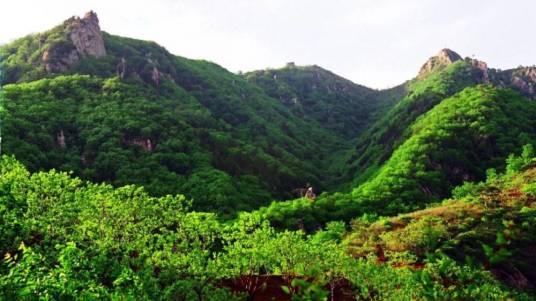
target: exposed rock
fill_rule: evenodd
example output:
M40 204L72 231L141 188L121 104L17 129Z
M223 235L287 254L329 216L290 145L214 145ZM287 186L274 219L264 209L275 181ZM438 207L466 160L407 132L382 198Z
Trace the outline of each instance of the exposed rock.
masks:
M436 56L430 58L421 68L419 72L419 77L423 76L439 68L446 66L455 62L463 59L460 55L453 51L445 48L440 51Z
M519 68L513 72L512 83L515 87L519 88L523 93L535 99L536 99L536 67L523 67Z
M482 77L481 79L482 83L489 83L490 81L489 72L487 64L485 62L477 60L478 59L470 59L471 65L477 69L478 69L482 71Z
M66 71L68 67L72 65L80 59L79 55L73 51L68 52L64 54L59 54L59 52L56 48L52 47L51 49L48 49L43 53L42 60L43 61L45 70L50 73Z
M154 83L158 86L160 83L160 73L157 67L155 66L154 66L151 74L151 78Z
M125 143L128 145L136 145L140 147L146 151L148 151L150 152L154 150L154 145L151 139L150 138L146 138L136 137L137 138L126 139Z
M72 28L70 34L70 38L76 48L77 52L82 56L101 57L107 54L106 53L97 15L93 11L89 11L82 19L78 19L72 24Z
M66 148L66 145L64 132L65 131L61 130L60 131L56 136L56 140L58 145L62 148Z
M152 67L149 76L150 74L150 79L154 84L158 86L160 84L161 80L161 78L166 75L165 74L159 71L158 66L159 66L158 61L152 59L151 57L151 53L149 53L145 56L147 56L147 61L148 65Z
M495 74L491 79L494 83L501 87L505 87L512 88L520 92L527 97L536 100L536 67L521 67L514 69L504 71L500 71Z
M116 72L118 77L120 77L122 80L125 76L126 72L126 59L123 57L122 57L116 68Z
M66 21L67 31L67 41L64 43L57 43L53 44L43 52L42 61L46 71L50 73L64 71L84 57L93 57L98 58L106 55L105 47L101 32L97 15L91 10L82 18L75 17Z

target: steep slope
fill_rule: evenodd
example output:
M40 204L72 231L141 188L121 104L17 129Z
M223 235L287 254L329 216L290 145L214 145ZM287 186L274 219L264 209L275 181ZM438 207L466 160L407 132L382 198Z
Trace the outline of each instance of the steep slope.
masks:
M464 181L482 179L487 168L501 168L506 156L524 144L536 142L536 123L533 118L536 113L536 104L514 91L496 88L487 84L467 88L442 102L419 118L408 130L409 136L371 179L358 186L350 194L336 193L323 195L314 202L302 199L283 203L274 203L259 211L278 227L303 227L311 230L331 220L347 220L366 213L374 213L382 215L391 215L420 208L441 198L449 196L451 189Z
M390 157L392 153L409 135L407 129L419 116L425 113L446 98L462 90L466 87L485 82L482 78L484 73L468 62L459 59L451 61L446 59L451 56L455 58L460 57L449 50L443 50L436 56L431 58L428 62L424 64L417 78L404 84L405 94L399 102L360 136L353 151L348 154L347 163L349 167L343 181L351 183L354 187L366 180Z
M421 266L426 264L426 254L446 254L455 259L470 264L481 263L499 279L513 287L532 290L536 289L536 260L532 255L536 246L535 228L536 224L536 204L535 200L536 167L534 163L534 153L532 147L526 147L521 157L510 156L506 175L490 173L486 181L478 183L467 183L454 190L454 198L427 209L378 220L356 219L352 224L352 229L345 240L354 256L365 256L372 253L377 255L382 262L390 262L399 266L408 265Z
M348 158L346 162L349 166L347 173L340 182L349 183L354 187L373 176L399 145L411 135L407 128L418 118L446 98L468 87L478 84L492 84L498 87L515 89L530 99L536 99L536 72L534 67L522 67L505 71L489 68L485 62L469 58L462 59L460 55L449 49L442 49L438 54L430 58L421 68L417 77L403 85L398 89L404 89L406 94L400 97L400 101L381 118L367 129L359 138L356 144L355 150L347 154Z
M298 117L315 121L345 138L354 138L366 128L374 119L376 112L383 108L379 98L379 92L353 83L332 73L318 66L299 66L289 63L286 67L279 69L270 69L251 72L244 75L247 80L260 86L270 96L281 101Z
M530 67L520 67L503 71L497 70L492 69L489 73L490 81L499 86L504 87L510 87L515 89L519 91L527 97L536 100L536 66Z
M9 83L37 79L47 75L64 72L85 58L100 58L106 55L106 51L97 16L92 10L86 14L83 18L73 17L67 20L60 25L44 33L26 36L7 45L2 45L0 52L2 59L0 66L4 74L4 82Z
M5 87L5 113L4 150L15 155L33 170L53 168L74 170L76 174L95 181L109 181L117 185L136 183L147 186L148 191L157 195L180 192L194 198L198 208L235 210L253 208L272 198L290 198L293 190L309 183L320 190L329 174L323 170L326 165L325 157L341 142L328 131L295 116L282 104L263 93L261 89L215 64L176 57L154 43L119 37L100 32L95 14L90 12L83 18L72 18L48 32L23 38L0 48L6 83L13 83ZM26 83L44 77L52 78ZM75 75L86 74L91 77Z
M396 208L401 205L415 204L419 205L428 200L446 197L454 187L465 181L481 179L484 175L487 168L500 166L507 155L527 143L534 143L536 136L536 123L532 118L536 112L536 104L515 92L497 89L490 86L478 86L469 88L443 101L416 121L409 129L411 136L399 147L382 167L374 178L355 190L353 194L369 201L378 201L380 206L386 206L385 213L390 212L389 207Z

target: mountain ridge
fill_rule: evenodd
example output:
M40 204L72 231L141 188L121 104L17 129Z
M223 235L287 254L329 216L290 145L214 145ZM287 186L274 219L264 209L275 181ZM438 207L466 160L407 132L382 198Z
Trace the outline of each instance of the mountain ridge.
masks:
M409 135L405 132L415 120L446 98L471 85L480 84L491 84L520 91L529 98L535 98L536 71L531 66L504 71L488 68L487 64L475 59L463 58L451 49L444 49L426 61L415 78L391 89L375 90L355 83L319 66L296 66L293 62L280 69L259 70L237 75L214 63L175 56L156 43L115 36L100 30L97 14L91 11L81 18L73 17L45 33L26 37L0 47L3 59L0 63L6 83L23 83L37 79L80 74L109 80L102 81L103 89L108 84L139 91L141 97L148 97L147 91L152 91L163 104L170 105L168 98L190 109L197 108L203 111L202 125L210 132L218 128L218 135L210 134L199 141L199 148L207 153L209 165L234 178L245 174L258 176L264 197L290 198L296 188L312 185L320 192L325 191L351 190L371 177ZM99 162L98 155L106 143L103 139L91 149L86 149L94 138L88 137L81 139L78 127L69 132L64 130L65 125L52 129L47 133L37 131L49 139L39 156L33 156L31 161L22 160L31 167L54 166L46 164L48 153L59 147L66 152L76 151L78 156L62 154L65 167L86 172L91 165ZM157 132L144 129L140 123L134 127L112 132L122 138L117 141L117 151L141 149L150 155L160 152L163 145ZM176 170L170 173L191 178L205 160L195 159L190 168L177 168L159 158L157 165ZM112 171L108 176L96 175L93 180L114 181L119 166L113 164L102 168ZM262 157L266 163L261 169L247 156ZM8 86L8 96L12 101L19 98L16 90ZM186 186L180 187L203 194L201 187ZM194 120L188 120L189 126L196 131L199 126ZM148 185L146 176L140 176L136 183ZM244 139L249 135L253 138L253 149ZM116 184L128 184L126 172L120 172L125 179ZM8 142L8 146L25 158L24 154ZM288 162L277 167L272 162L283 161ZM26 146L44 144L36 140ZM193 155L196 151L190 150L183 154ZM164 191L177 193L182 190L175 189ZM157 120L150 120L156 124L152 128L159 128ZM101 93L91 88L88 93ZM132 164L132 158L122 164ZM49 100L51 105L60 99Z
M73 17L44 33L24 37L0 48L0 69L2 75L0 119L3 138L0 177L0 299L93 300L356 300L533 300L536 292L534 251L536 244L536 126L535 67L522 67L503 71L487 67L487 63L444 49L426 61L416 76L393 88L375 91L318 66L296 66L293 62L282 68L235 74L214 63L177 56L156 43L117 36L100 30L97 14L90 12L81 18Z

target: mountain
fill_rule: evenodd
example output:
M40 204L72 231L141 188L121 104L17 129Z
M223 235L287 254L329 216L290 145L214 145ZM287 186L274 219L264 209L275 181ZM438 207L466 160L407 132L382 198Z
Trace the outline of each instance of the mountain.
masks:
M380 119L370 126L359 138L356 144L355 151L350 154L347 164L351 166L345 179L352 182L354 186L366 180L390 157L392 153L409 135L407 131L410 125L420 116L448 97L468 87L480 84L491 84L498 87L511 88L520 92L525 96L532 99L536 99L536 95L531 87L536 84L535 79L528 75L534 67L521 67L517 69L502 71L488 68L486 63L473 59L462 59L460 55L449 49L442 49L437 55L430 58L421 68L417 77L403 85L406 93L397 104ZM520 74L525 76L516 76L511 74Z
M316 122L347 139L356 137L377 118L374 114L381 110L383 106L389 106L379 99L380 92L354 83L318 66L298 66L291 63L280 69L271 69L249 72L244 75L247 80L259 86L270 96L281 101L296 116Z
M255 85L213 63L190 60L173 55L154 43L119 37L100 31L96 15L92 11L82 18L73 17L51 31L25 37L1 47L5 85L4 149L18 158L33 170L56 168L73 171L87 180L112 182L117 185L132 183L142 184L154 195L183 193L193 198L199 209L233 211L257 207L272 198L291 198L293 190L310 184L320 191L330 174L326 172L327 158L344 140L333 135L331 130L297 116L281 102L270 97Z
M234 74L214 63L175 56L156 43L117 36L101 31L97 15L91 11L81 18L73 17L47 32L30 35L0 46L2 153L0 164L0 300L16 300L245 300L534 300L535 293L536 155L536 68L532 66L505 70L489 68L486 63L444 48L426 61L414 78L390 89L374 90L352 82L318 66L294 66Z
M98 17L93 11L81 18L73 17L47 32L27 36L0 47L5 88L4 150L14 155L32 170L57 169L71 171L85 179L109 182L115 185L141 184L153 195L182 193L193 199L196 208L230 213L258 208L272 199L286 199L298 196L305 187L312 186L317 191L358 191L360 186L375 178L397 149L412 136L412 123L445 99L469 87L479 84L491 84L497 87L516 89L528 98L534 98L535 73L533 66L503 71L488 68L484 62L468 58L464 59L452 50L444 49L425 63L416 78L390 90L375 90L356 84L318 66L296 66L291 63L281 69L269 69L236 75L213 63L186 59L173 55L155 43L114 36L100 30ZM479 179L483 173L481 167L467 174L470 179ZM518 143L496 155L499 160ZM436 196L443 197L449 193L443 191Z
M472 59L443 60L432 57L421 70L433 62L442 62L427 74L422 74L400 87L407 91L406 96L358 137L356 150L348 151L346 162L348 174L343 177L342 185L348 190L322 195L312 203L305 200L297 200L283 203L274 202L258 211L279 228L302 228L312 231L333 220L349 220L363 214L373 214L388 215L415 210L426 206L450 195L452 189L466 181L482 180L488 168L504 168L503 163L509 153L527 143L535 144L536 124L531 120L535 113L535 103L531 100L532 96L508 81L497 82L498 74L504 75L512 71L500 71L484 68L484 64ZM438 56L443 56L443 49Z

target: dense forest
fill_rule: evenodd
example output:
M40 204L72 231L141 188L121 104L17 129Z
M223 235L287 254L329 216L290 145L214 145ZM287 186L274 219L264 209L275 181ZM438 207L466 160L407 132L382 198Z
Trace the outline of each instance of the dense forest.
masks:
M320 67L288 64L284 67L235 74L211 62L179 57L153 42L121 37L101 31L96 13L90 12L82 18L73 17L49 31L24 37L0 46L1 91L0 230L0 300L511 300L533 300L536 296L536 261L533 255L536 242L536 125L536 67L523 67L502 71L444 49L427 61L416 77L388 90L376 90L354 83Z

